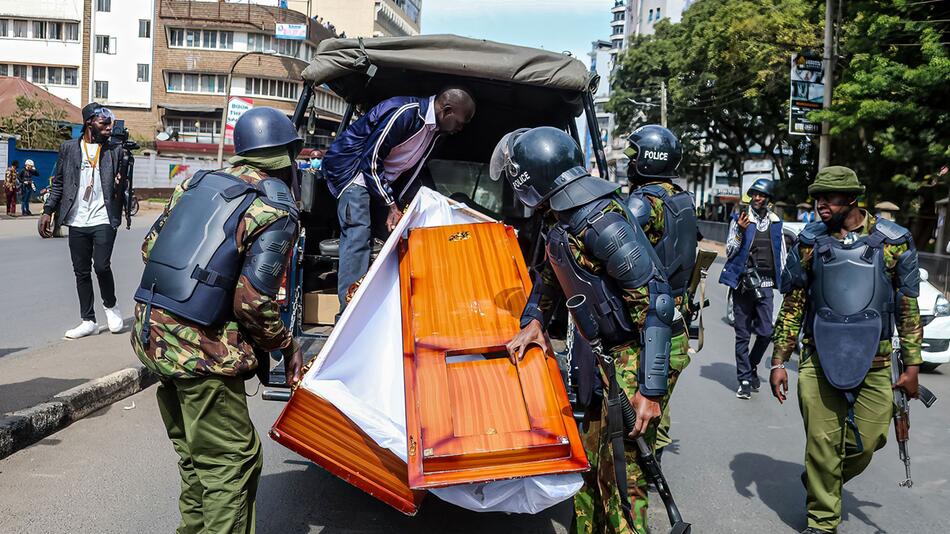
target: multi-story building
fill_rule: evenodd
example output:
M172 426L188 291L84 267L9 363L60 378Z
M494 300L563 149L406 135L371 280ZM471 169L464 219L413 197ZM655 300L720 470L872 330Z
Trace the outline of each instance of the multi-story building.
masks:
M610 96L610 84L616 56L614 46L611 41L603 40L592 41L592 48L588 55L591 74L599 75L599 84L594 97L594 103L600 138L604 148L608 164L609 179L616 180L625 176L625 169L617 169L617 159L623 150L617 151L613 145L614 131L616 127L614 120L614 114L606 111L606 106ZM586 132L584 141L584 151L589 164L593 168L594 158L592 141L586 123L581 123L578 131Z
M219 136L223 134L221 119L227 95L251 100L254 106L271 106L292 114L302 87L301 74L319 41L333 36L328 30L303 14L283 7L275 0L246 1L242 3L176 0L155 0L152 73L150 82L152 101L148 110L128 110L124 117L133 134L155 140L156 149L165 154L210 155L216 153ZM321 88L313 98L320 118L316 125L317 145L324 145L343 114L344 104L340 98ZM277 37L277 24L295 24L304 28L302 39ZM233 72L229 92L227 83L229 72Z
M153 43L152 26L156 0L86 0L87 15L85 19L83 66L85 93L91 96L86 100L94 100L113 109L117 115L124 115L133 110L147 110L151 108L152 93L151 88Z
M304 12L333 25L338 33L344 33L349 37L408 36L420 34L422 0L289 0L289 7L298 11Z
M674 23L680 22L683 12L696 0L630 0L627 4L625 36L653 35L655 24L665 18Z
M84 0L0 0L0 76L15 76L29 81L77 106L82 106L85 99L85 93L82 88L86 80L81 73L83 61L82 29L84 17Z

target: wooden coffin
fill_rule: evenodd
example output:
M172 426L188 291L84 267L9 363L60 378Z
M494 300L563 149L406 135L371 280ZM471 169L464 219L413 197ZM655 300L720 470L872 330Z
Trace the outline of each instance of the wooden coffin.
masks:
M402 303L408 454L408 484L413 490L536 475L584 471L588 465L556 362L536 346L516 365L511 364L504 347L519 330L519 319L532 285L513 230L498 222L413 229L400 247L400 279Z
M283 445L314 462L333 474L408 515L415 515L426 492L411 490L408 485L408 475L406 463L387 449L381 447L329 402L301 387L296 389L287 405L270 432L272 438Z

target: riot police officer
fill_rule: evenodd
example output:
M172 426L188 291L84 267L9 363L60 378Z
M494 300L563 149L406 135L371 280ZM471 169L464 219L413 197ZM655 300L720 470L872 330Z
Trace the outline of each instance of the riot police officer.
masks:
M785 257L785 246L781 219L769 209L769 203L774 196L774 181L767 179L757 179L753 183L747 192L751 200L749 206L733 217L729 228L726 245L727 259L718 281L731 289L734 318L736 367L738 387L736 393L737 398L750 399L752 392L759 392L760 380L757 368L771 341L773 330L773 290L780 278ZM750 350L750 343L753 333L756 337Z
M675 383L677 376L682 373L690 362L688 334L685 318L690 315L687 291L695 263L698 235L695 206L692 195L673 184L682 155L681 145L677 137L668 129L659 125L645 125L635 130L628 138L628 147L624 153L629 159L627 173L631 191L627 201L629 209L655 250L668 281L676 306L673 323L670 362L671 384ZM667 403L657 429L656 454L659 459L665 447L673 442L669 435L670 423L670 404Z
M651 447L655 436L654 424L668 398L670 341L674 303L656 254L640 228L629 215L614 183L590 176L584 166L582 153L573 139L563 131L549 127L513 131L500 141L493 155L490 175L496 180L503 176L509 181L520 201L530 208L545 210L551 226L547 234L547 261L523 312L521 332L507 345L512 359L521 358L529 344L547 345L544 331L557 303L562 298L583 295L609 356L600 360L600 378L609 385L607 399L595 399L588 408L583 441L592 468L585 476L585 485L575 498L575 527L578 532L646 532L647 485L633 446L624 447L623 433L645 437ZM608 418L623 394L622 403L630 399L637 414L634 428L625 430L620 414ZM593 373L597 363L589 361L579 366ZM580 392L578 397L590 397L590 392Z
M199 172L179 185L143 243L144 274L136 292L132 347L145 366L160 377L157 398L168 436L178 456L182 482L179 533L215 532L252 533L255 528L255 497L263 459L261 444L248 414L244 381L261 365L268 363L270 351L281 351L287 363L287 379L294 384L300 377L302 358L300 348L280 318L280 310L276 298L297 232L298 214L290 188L296 171L294 161L302 143L292 122L279 110L261 107L248 111L237 122L234 132L235 157L230 159L231 167L216 172Z
M901 357L906 368L895 385L917 398L922 330L917 302L919 275L917 254L910 231L889 220L879 219L856 206L857 198L865 190L852 169L832 165L821 170L807 191L815 200L821 222L811 223L802 230L797 244L790 251L782 280L783 304L776 324L770 381L773 394L781 402L785 402L789 378L784 366L795 349L802 328L798 391L806 435L804 484L806 488L807 534L834 533L841 520L841 486L865 470L875 451L884 446L893 409L893 395L890 371L891 337L895 330L900 339Z

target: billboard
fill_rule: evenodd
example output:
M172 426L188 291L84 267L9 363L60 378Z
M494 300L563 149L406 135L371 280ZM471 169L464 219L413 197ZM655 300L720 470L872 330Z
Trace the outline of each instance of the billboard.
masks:
M278 23L276 26L276 37L283 39L305 40L307 36L307 24L292 24Z
M821 130L820 124L807 120L807 113L823 108L824 78L824 68L822 58L816 54L804 52L792 55L791 60L790 89L790 101L789 134L794 135L811 135L820 134Z
M253 108L253 99L231 96L228 102L227 118L225 128L225 144L233 144L233 137L234 127L237 121L244 113Z

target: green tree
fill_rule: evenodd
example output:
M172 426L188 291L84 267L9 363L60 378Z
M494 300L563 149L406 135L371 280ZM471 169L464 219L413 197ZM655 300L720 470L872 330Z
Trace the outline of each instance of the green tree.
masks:
M57 149L64 139L68 139L68 134L62 125L66 122L67 115L64 110L40 99L33 99L26 96L16 96L17 111L7 117L0 117L0 131L19 137L19 144L25 148L40 149Z
M625 129L647 122L658 122L658 109L652 106L645 109L629 99L641 102L646 93L657 94L655 87L662 79L669 84L668 124L684 141L684 147L692 160L719 160L737 179L741 174L742 162L755 149L772 158L785 181L795 174L802 185L809 172L801 163L810 153L809 148L787 134L790 53L818 47L821 43L820 27L814 23L820 16L813 3L802 0L699 0L684 13L681 24L673 24L663 21L657 24L654 36L635 39L625 53L615 74L610 108L617 114L618 124Z

